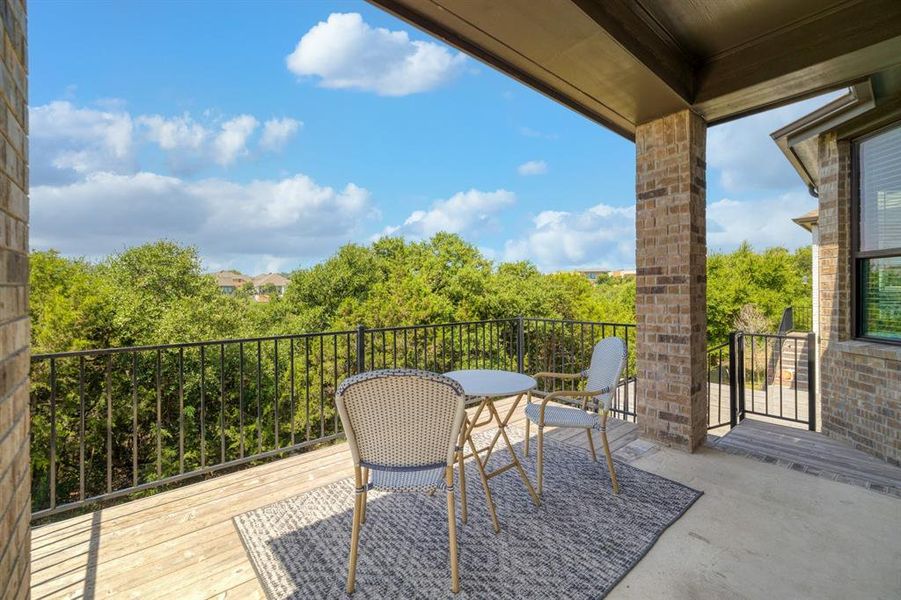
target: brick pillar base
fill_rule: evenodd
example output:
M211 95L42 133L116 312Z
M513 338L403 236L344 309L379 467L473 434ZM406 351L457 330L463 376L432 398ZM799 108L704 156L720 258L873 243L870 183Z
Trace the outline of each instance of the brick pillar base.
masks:
M702 443L706 435L706 241L705 204L706 188L705 169L706 123L696 113L686 110L640 126L636 130L636 175L637 282L636 299L637 333L636 348L638 425L642 437L691 452Z

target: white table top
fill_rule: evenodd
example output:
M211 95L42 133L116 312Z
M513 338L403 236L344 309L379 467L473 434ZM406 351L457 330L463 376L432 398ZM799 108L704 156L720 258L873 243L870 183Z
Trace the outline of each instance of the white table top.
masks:
M515 372L498 370L477 369L473 370L461 370L444 373L461 384L467 396L476 397L502 397L511 396L526 392L537 387L537 382L533 377Z

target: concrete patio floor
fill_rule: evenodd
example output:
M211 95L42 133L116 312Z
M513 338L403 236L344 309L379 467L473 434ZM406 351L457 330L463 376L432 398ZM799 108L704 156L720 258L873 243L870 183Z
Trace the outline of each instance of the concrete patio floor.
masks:
M632 462L634 466L681 482L705 493L686 514L665 533L651 551L607 597L611 600L667 598L672 599L896 599L901 597L901 500L862 488L817 477L706 447L692 455L668 449L647 453Z

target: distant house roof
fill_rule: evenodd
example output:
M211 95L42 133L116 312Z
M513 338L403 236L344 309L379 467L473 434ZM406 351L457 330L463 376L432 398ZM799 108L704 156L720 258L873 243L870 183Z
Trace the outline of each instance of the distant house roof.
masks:
M290 281L286 277L279 273L266 273L255 276L253 280L254 285L259 288L267 285L271 285L277 287L286 287Z
M796 218L792 219L795 223L807 230L811 231L813 226L817 225L818 221L818 209L814 209Z
M213 275L219 288L230 287L239 288L251 280L251 278L237 271L231 270L220 271L213 274Z

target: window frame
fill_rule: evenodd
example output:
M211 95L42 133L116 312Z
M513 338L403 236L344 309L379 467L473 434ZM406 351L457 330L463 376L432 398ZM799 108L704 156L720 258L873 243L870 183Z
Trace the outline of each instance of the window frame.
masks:
M860 170L860 144L889 130L901 127L901 121L895 121L854 139L851 143L850 188L851 203L850 212L850 253L852 293L851 299L852 330L854 339L888 345L901 346L901 339L895 340L864 334L863 293L861 264L866 260L872 259L901 257L901 247L878 250L860 251L861 209Z

